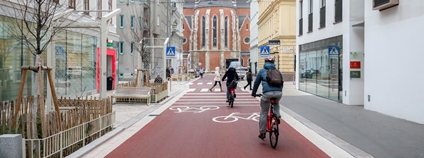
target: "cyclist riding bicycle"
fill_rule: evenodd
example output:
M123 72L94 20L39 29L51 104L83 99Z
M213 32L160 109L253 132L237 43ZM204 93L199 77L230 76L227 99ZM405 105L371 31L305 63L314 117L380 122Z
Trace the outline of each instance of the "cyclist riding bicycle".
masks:
M230 66L228 70L226 71L224 77L223 75L222 81L224 81L226 77L227 79L226 85L227 87L226 98L227 98L226 102L229 102L230 96L230 92L231 88L229 88L230 83L234 80L237 81L239 80L239 76L237 75L236 70L234 67ZM234 94L234 97L236 97L236 94Z
M275 103L279 103L280 100L282 96L282 91L283 85L281 84L280 86L270 85L267 81L267 74L268 70L272 70L276 69L274 63L274 59L271 57L269 57L265 59L264 68L260 70L256 77L253 88L252 92L252 96L256 98L256 93L258 89L260 83L262 82L262 94L263 94L260 101L261 110L260 115L259 127L259 131L260 133L258 137L262 139L266 138L266 125L269 107L270 105L270 99L272 98L276 98ZM274 111L278 118L281 118L280 111L279 113L280 108L279 104L277 104L275 105L274 106ZM282 75L281 78L282 80ZM278 122L279 124L279 119Z

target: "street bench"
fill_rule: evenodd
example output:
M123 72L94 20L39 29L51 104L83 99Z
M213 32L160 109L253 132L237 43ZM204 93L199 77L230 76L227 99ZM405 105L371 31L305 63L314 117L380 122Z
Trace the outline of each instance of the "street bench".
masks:
M149 87L125 87L120 85L116 88L114 94L113 92L113 96L116 100L116 102L123 102L140 101L140 99L146 99L147 105L150 105L151 99L151 88Z

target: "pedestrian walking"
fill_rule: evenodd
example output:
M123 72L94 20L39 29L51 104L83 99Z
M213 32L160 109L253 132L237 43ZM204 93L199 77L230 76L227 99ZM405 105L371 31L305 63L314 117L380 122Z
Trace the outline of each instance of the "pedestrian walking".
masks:
M204 70L203 68L200 68L199 72L201 77L202 78L203 78Z
M219 67L216 67L215 70L215 79L214 77L215 84L209 89L212 93L212 90L218 83L220 87L220 91L223 92L221 82L221 76L220 72Z
M248 85L244 86L245 91L246 89L246 87L249 86L249 89L252 90L252 84L251 86L252 80L252 72L250 68L249 67L247 73L246 71L246 76L247 84Z

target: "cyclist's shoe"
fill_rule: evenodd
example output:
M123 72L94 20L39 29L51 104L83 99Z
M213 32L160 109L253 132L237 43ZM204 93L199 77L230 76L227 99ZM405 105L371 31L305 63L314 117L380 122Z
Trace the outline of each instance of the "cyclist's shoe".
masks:
M263 140L266 138L266 133L260 133L260 135L258 135L259 138Z

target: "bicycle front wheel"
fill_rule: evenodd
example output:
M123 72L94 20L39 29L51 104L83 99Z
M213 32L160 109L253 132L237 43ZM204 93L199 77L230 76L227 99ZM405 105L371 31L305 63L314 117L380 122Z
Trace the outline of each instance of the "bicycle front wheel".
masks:
M274 115L270 121L271 121L271 129L269 133L269 135L271 147L275 149L277 145L278 142L279 130L277 119L280 119L278 118Z

